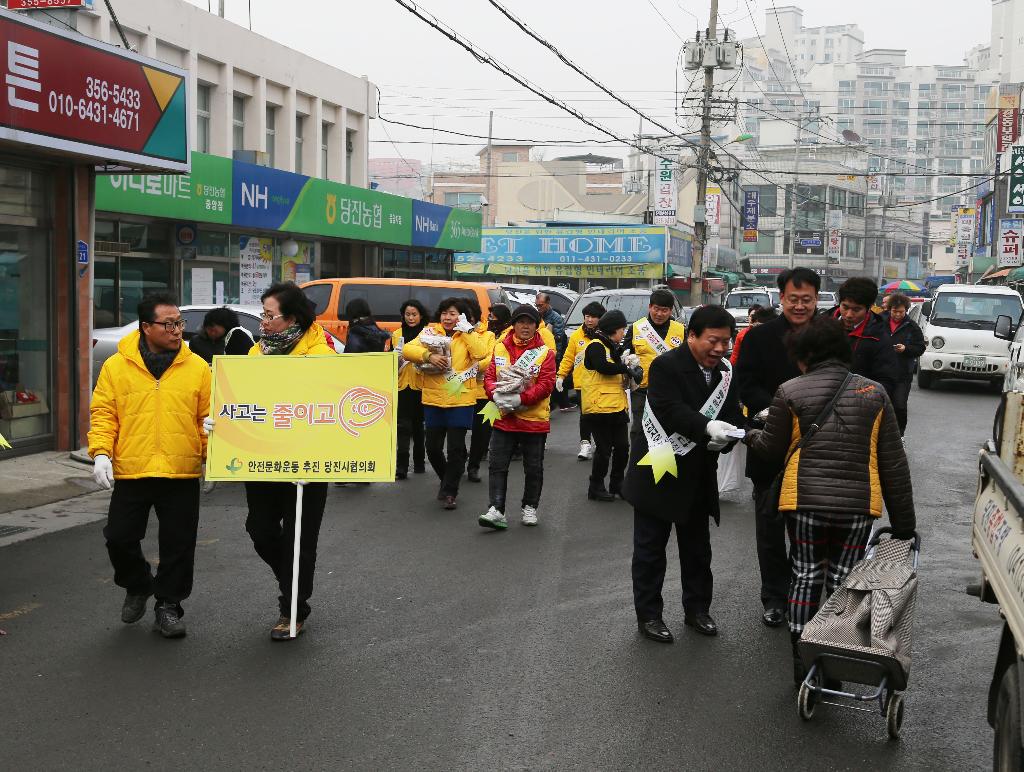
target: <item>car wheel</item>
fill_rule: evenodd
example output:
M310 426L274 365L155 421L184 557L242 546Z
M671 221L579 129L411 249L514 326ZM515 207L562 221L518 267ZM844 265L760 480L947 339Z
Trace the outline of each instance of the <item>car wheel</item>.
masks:
M935 380L935 375L929 372L919 371L917 379L917 384L920 389L925 390L931 389Z
M995 712L993 754L993 770L1020 770L1024 755L1022 748L1020 725L1020 706L1019 679L1016 661L1005 670L999 685Z

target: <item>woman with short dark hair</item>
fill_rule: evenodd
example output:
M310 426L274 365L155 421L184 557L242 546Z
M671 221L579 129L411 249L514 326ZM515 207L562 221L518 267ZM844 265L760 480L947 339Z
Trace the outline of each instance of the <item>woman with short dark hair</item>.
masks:
M428 458L441 483L437 498L448 511L456 508L460 482L467 461L466 434L472 426L476 400L476 380L480 364L490 353L487 337L481 334L469 318L473 314L463 298L451 297L442 300L437 309L436 323L427 326L415 340L404 344L402 355L405 360L419 366L423 376L422 397L426 430L426 450Z
M418 474L425 472L425 440L422 395L422 376L419 370L402 356L404 345L416 339L427 324L428 316L426 308L419 300L409 299L400 306L401 324L392 334L392 350L399 354L397 418L397 456L396 479L400 480L408 478L410 447L412 441L413 471Z
M236 312L227 307L213 308L205 314L201 330L188 343L189 348L195 353L211 364L213 356L225 354L225 345L228 332L239 326L239 318Z
M925 353L926 346L922 330L908 315L911 304L910 297L898 293L889 296L888 310L882 316L889 326L891 341L899 363L899 368L895 377L895 384L891 396L901 435L905 435L908 418L908 404L913 379L919 357Z
M752 451L784 469L777 511L785 518L790 541L792 574L788 607L794 665L794 680L798 685L806 675L796 647L803 628L818 610L823 591L829 596L863 555L872 527L886 508L896 538L909 538L916 525L910 474L892 405L882 384L850 372L852 353L846 330L839 321L817 316L804 329L789 336L788 351L803 375L783 383L774 396L764 429L749 431L744 441ZM835 396L836 402L827 417L820 416Z
M345 353L357 353L384 352L390 339L388 333L378 327L372 315L371 309L367 301L362 298L355 298L346 305L345 319L349 322L345 347Z

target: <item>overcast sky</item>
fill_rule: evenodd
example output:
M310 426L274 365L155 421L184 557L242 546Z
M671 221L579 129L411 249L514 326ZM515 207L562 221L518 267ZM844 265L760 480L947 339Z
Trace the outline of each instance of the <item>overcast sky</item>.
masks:
M477 60L403 9L395 0L292 0L251 0L252 30L351 73L367 76L381 88L381 116L398 121L486 136L488 110L495 110L494 136L529 140L606 139L605 135L556 110ZM676 60L682 40L691 39L697 26L706 27L709 3L688 0L498 0L597 79L667 126L675 125ZM805 27L855 22L863 29L866 48L907 48L910 64L959 64L968 48L990 40L990 0L964 0L949 4L926 0L861 0L845 3L834 0L802 0ZM637 133L639 119L595 89L507 21L487 0L424 0L419 5L509 67L620 135ZM471 160L481 145L474 140L373 121L370 157L403 157L438 162ZM763 34L766 0L720 0L720 16L744 38L755 34L751 14ZM227 0L227 17L248 26L248 0ZM624 146L594 144L578 150L625 157ZM551 148L547 157L566 153L566 148ZM189 0L205 8L208 0Z

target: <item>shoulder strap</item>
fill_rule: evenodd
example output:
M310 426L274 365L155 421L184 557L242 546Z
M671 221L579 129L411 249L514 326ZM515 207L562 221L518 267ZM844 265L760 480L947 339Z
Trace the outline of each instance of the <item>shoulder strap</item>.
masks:
M846 376L841 384L823 410L817 415L799 441L787 456L783 466L784 471L788 466L789 462L794 454L803 447L805 443L819 431L822 425L828 418L833 411L838 401L846 390L854 375L852 371L848 371Z

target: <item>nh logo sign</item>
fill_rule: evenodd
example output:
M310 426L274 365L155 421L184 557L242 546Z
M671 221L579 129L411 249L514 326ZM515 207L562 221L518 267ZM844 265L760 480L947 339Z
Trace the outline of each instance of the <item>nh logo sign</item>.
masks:
M268 186L261 186L255 183L249 184L242 183L242 206L245 207L268 209L269 193Z

